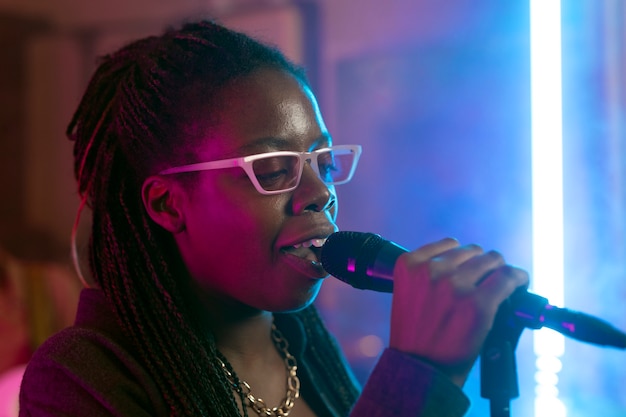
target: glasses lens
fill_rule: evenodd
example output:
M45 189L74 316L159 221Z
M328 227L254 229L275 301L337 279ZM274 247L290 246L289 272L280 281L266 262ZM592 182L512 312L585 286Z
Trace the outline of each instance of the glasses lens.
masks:
M355 155L350 149L339 149L337 150L331 150L318 154L317 161L321 178L325 183L334 184L345 182L349 180L351 175L352 169L355 159Z
M267 191L275 191L288 189L296 186L300 160L298 156L292 155L286 156L272 156L255 160L252 165L254 174L262 188Z

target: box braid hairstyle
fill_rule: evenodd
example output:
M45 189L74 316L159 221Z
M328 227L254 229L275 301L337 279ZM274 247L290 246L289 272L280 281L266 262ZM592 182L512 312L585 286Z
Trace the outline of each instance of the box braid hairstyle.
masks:
M287 71L306 84L304 72L287 60L278 50L210 21L183 24L179 30L169 29L162 35L138 40L103 58L91 80L66 132L74 142L75 173L82 202L92 209L92 228L89 246L89 263L93 280L106 296L120 325L137 350L139 358L158 384L171 415L217 416L240 415L232 388L216 359L219 354L213 338L204 331L189 297L190 279L170 234L151 220L144 208L140 192L143 179L175 163L186 163L197 136L185 123L192 120L194 110L220 105L210 101L226 82L247 75L260 68L272 68ZM308 353L314 357L314 366L333 387L333 407L347 415L359 392L333 338L328 333L313 306L298 312L309 338Z

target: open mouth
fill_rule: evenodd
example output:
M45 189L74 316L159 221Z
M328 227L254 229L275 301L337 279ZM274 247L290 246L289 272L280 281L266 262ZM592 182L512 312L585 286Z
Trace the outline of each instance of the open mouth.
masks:
M309 261L313 262L320 263L321 249L326 240L325 238L315 238L282 248L283 251L290 254Z

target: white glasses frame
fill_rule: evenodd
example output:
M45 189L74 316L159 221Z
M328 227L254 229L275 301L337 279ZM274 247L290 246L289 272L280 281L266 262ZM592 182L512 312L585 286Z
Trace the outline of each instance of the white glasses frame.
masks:
M240 167L243 169L258 192L265 195L272 195L292 191L299 185L304 167L307 161L321 180L321 175L319 170L318 159L319 154L331 151L335 154L344 155L350 153L354 154L354 159L349 172L345 179L338 181L322 181L328 185L337 185L346 183L350 181L356 169L362 149L361 145L336 145L308 152L282 151L277 151L221 160L197 163L179 166L163 170L157 175L168 175L189 172ZM253 165L254 161L270 157L277 157L280 156L297 156L299 159L299 168L296 180L293 186L285 189L275 190L265 190L260 184L253 170Z

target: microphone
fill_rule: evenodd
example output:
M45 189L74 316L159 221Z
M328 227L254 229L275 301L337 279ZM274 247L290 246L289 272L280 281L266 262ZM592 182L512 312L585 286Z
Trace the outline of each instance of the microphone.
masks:
M347 231L340 231L330 235L322 247L321 262L325 270L330 274L356 288L388 293L393 292L393 268L398 257L408 250L392 242L384 239L378 234ZM550 328L567 336L584 342L626 349L626 334L601 319L582 313L550 305L547 299L520 288L513 293L509 299L514 318L523 326L531 329Z

